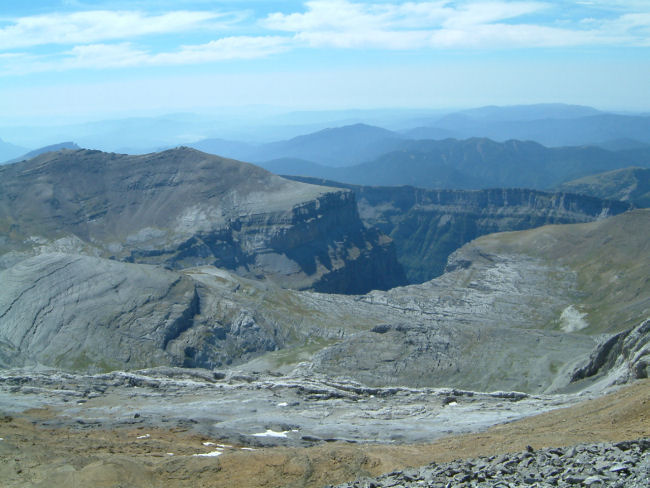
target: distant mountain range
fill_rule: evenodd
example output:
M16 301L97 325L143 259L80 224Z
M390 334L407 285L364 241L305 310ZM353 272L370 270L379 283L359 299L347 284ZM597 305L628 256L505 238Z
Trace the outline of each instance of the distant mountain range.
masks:
M548 148L537 143L512 140L501 143L483 138L474 138L465 140L448 139L440 141L425 140L419 141L401 141L398 149L384 154L373 160L353 166L334 168L293 159L278 159L260 164L267 169L279 174L316 177L354 184L382 186L409 185L432 189L452 189L511 188L551 189L563 182L600 172L633 166L650 167L650 149L645 148L632 150L612 151L590 146L576 147Z
M18 157L9 160L4 163L7 164L27 160L37 156L48 152L57 151L64 149L70 149L72 150L81 149L76 143L69 141L56 144L50 145L37 149L28 152Z
M149 117L135 117L61 125L22 126L14 124L0 127L0 137L20 148L4 154L0 147L0 162L17 157L31 149L60 141L73 140L83 147L121 153L142 154L182 145L190 145L200 150L228 157L256 162L288 157L308 160L325 165L341 166L366 162L392 149L396 140L403 139L489 138L501 142L511 139L530 140L549 146L578 145L596 145L609 149L632 149L650 145L650 117L646 114L620 114L603 112L590 107L560 104L538 104L500 107L491 106L458 111L423 110L357 110L297 112L284 113L262 107L245 110L220 109L204 114L183 113ZM348 136L347 150L340 150Z
M28 149L4 141L0 138L0 165L4 160L9 160L18 156L21 154L25 153Z
M484 138L429 140L409 140L392 131L362 124L324 130L285 141L256 145L217 139L205 140L192 145L201 151L255 163L276 174L319 178L357 185L384 186L408 185L431 189L528 188L542 190L551 190L568 181L603 172L631 167L650 168L650 145L629 149L609 150L594 146L546 147L536 142L515 140L499 142ZM66 142L41 148L9 161L22 161L43 153L60 149L79 149L75 143Z
M325 129L309 134L298 136L289 140L255 145L217 139L209 139L190 144L193 148L214 154L226 154L231 157L256 163L262 163L276 159L303 160L330 167L339 167L348 166L371 160L387 152L397 149L404 140L403 136L395 132L385 129L364 124L356 124L342 127Z
M585 145L597 145L611 149L626 149L635 148L650 144L650 117L646 115L634 115L603 112L590 107L560 104L540 104L532 105L501 107L491 106L461 111L435 118L420 120L418 127L403 132L407 137L425 139L486 137L498 141L505 141L510 139L529 140L551 147Z

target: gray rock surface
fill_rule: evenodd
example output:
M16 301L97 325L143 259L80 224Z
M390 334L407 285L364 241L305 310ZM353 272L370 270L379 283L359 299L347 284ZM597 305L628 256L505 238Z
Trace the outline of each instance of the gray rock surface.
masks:
M163 265L176 269L208 264L233 270L244 276L272 279L286 287L315 289L328 292L361 293L374 288L389 288L404 282L403 272L396 260L392 241L377 231L365 229L359 219L353 193L289 181L252 165L205 154L187 147L152 154L132 156L85 150L66 150L48 153L27 161L0 167L0 255L10 252L35 253L42 246L72 244L71 253L88 246L91 253L124 261Z
M72 370L105 370L173 363L175 358L165 351L167 344L192 325L192 318L199 309L198 296L193 282L186 277L157 267L123 263L80 255L44 254L23 261L6 270L0 271L2 290L0 294L0 367L40 363Z
M422 487L436 488L469 487L475 488L488 487L510 488L524 486L533 486L541 488L559 487L566 488L576 486L625 488L646 488L650 483L650 439L644 438L639 440L614 443L580 444L570 448L528 449L518 453L457 461L392 472L378 478L358 480L354 482L341 484L336 488L374 488L403 487L407 488Z
M448 273L430 282L357 296L334 295L284 289L275 283L250 280L208 265L178 272L91 257L49 254L21 261L0 273L4 286L0 293L0 359L5 367L37 363L79 371L102 371L149 366L175 365L213 369L236 365L246 371L290 372L297 368L306 373L349 378L373 386L454 387L478 391L503 390L539 392L578 388L572 377L607 336L596 336L608 327L615 334L634 318L640 324L649 299L643 284L647 278L647 260L629 260L648 244L640 238L611 238L614 229L620 236L645 223L647 211L571 228L564 226L485 237L457 252L450 261ZM625 273L625 280L613 280L599 271L603 258L616 260L606 268L608 273ZM609 295L592 299L593 285L605 279ZM613 355L594 379L619 366ZM647 339L647 326L633 336L641 347ZM630 362L642 373L645 354ZM591 299L593 306L589 314L582 311ZM627 349L632 359L637 350L632 344ZM611 317L624 319L618 325ZM561 259L547 258L560 253ZM578 252L587 249L586 257Z
M560 331L558 322L563 310L579 296L574 274L570 269L551 266L540 260L523 255L486 255L473 248L466 248L456 256L460 261L472 263L467 268L459 267L439 278L423 284L397 288L386 292L373 292L361 297L360 301L386 310L383 329L361 332L316 354L313 360L317 371L330 374L348 375L370 384L378 384L386 378L393 384L455 386L476 390L497 389L514 389L522 391L541 391L549 387L561 370L592 350L596 343L591 336ZM391 322L388 318L396 314L398 321Z
M577 382L588 379L592 381L597 380L609 383L623 383L636 379L647 378L650 371L650 320L646 320L635 328L614 335L602 341L582 364L571 373L571 382Z
M232 370L211 371L199 369L157 368L147 370L96 375L78 375L45 370L0 370L0 411L16 416L29 409L48 406L54 415L43 422L44 426L57 427L66 426L80 429L128 427L163 428L183 427L206 436L246 446L308 446L332 441L394 443L428 442L446 435L482 430L494 424L511 421L560 407L569 406L589 397L585 395L532 395L510 392L481 393L449 388L440 389L396 387L372 388L350 380L335 379L315 374L270 375Z

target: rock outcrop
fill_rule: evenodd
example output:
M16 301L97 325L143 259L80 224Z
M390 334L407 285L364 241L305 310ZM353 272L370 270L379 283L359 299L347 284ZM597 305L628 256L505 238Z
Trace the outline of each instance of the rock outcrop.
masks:
M608 383L624 383L636 379L648 378L650 371L650 318L635 328L618 333L604 340L597 346L584 363L574 370L571 375L571 382L576 382L587 379L593 380L602 379Z
M181 273L147 265L127 263L80 255L44 254L22 261L0 273L4 287L0 296L0 357L3 367L39 364L77 371L101 371L168 365L211 368L234 366L253 371L291 371L296 367L308 374L320 373L335 377L350 377L370 385L451 386L479 390L539 391L549 387L558 370L591 352L595 344L591 336L539 329L566 308L573 284L569 275L546 296L549 271L533 261L485 262L451 273L442 281L355 297L288 290L271 283L249 280L213 267L194 268ZM481 286L463 284L470 274Z
M45 254L21 261L0 272L0 359L5 367L38 363L71 370L90 371L169 365L216 368L236 366L246 371L300 372L350 378L373 386L454 387L479 391L500 390L539 392L568 389L570 376L599 346L600 334L614 335L647 318L648 300L647 286L648 260L635 257L646 256L649 210L639 210L601 221L570 226L548 226L533 230L485 236L463 247L450 258L448 273L427 283L351 296L286 289L270 281L251 280L209 265L178 271L81 255ZM647 344L647 329L638 331L636 344ZM617 362L598 361L603 375ZM637 358L635 346L626 346L629 358ZM639 372L644 355L631 361Z
M396 260L392 241L376 231L365 229L359 219L353 193L288 181L252 165L205 154L187 147L154 154L131 156L84 150L67 150L45 154L31 160L0 168L0 253L14 252L33 253L36 247L53 246L54 242L75 241L74 252L85 246L91 248L90 253L123 261L162 265L175 269L207 264L233 270L244 276L271 279L287 287L345 293L362 293L374 288L386 289L404 282L404 274Z

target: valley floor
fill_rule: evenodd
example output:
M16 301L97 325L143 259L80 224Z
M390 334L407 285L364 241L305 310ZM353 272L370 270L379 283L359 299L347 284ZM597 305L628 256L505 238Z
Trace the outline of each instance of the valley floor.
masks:
M411 444L322 443L312 447L270 447L241 449L242 445L231 443L218 449L219 441L179 425L166 429L133 424L108 430L84 425L47 428L43 424L56 424L57 410L48 407L36 408L0 417L0 478L7 487L41 486L46 487L108 487L127 486L150 487L230 486L245 487L316 487L353 480L360 476L375 476L395 469L457 459L520 451L529 445L534 448L570 446L578 443L631 440L650 436L650 380L645 379L605 396L523 419L495 426L483 432L444 437L431 443ZM218 456L195 456L219 452Z

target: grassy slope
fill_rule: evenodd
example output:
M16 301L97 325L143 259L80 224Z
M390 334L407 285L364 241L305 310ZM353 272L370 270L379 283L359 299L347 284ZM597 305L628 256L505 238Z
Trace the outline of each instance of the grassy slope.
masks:
M577 309L587 313L586 318L590 325L585 331L591 333L616 332L636 325L650 314L650 210L643 209L628 212L619 216L592 223L544 227L526 231L495 234L479 238L471 244L491 253L517 252L540 257L550 262L569 267L577 273L579 290L585 295Z
M588 176L575 180L560 185L559 190L602 198L629 201L639 207L650 208L650 169L640 168L627 168Z

